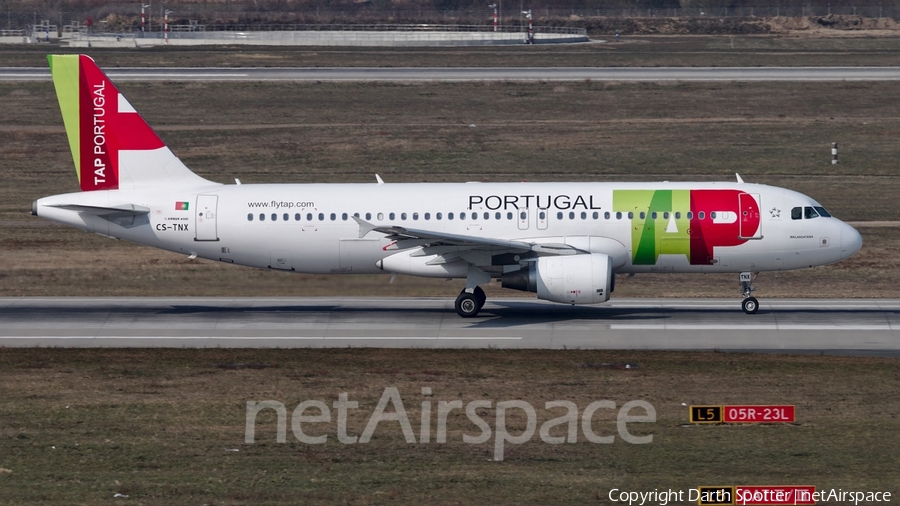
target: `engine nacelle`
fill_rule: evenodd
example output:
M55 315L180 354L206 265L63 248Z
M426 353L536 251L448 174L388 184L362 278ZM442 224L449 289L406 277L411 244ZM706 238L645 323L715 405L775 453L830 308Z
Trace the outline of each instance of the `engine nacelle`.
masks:
M541 257L522 270L502 274L502 287L526 291L536 292L539 299L572 304L590 304L606 302L612 292L614 275L611 256L596 253L574 255Z

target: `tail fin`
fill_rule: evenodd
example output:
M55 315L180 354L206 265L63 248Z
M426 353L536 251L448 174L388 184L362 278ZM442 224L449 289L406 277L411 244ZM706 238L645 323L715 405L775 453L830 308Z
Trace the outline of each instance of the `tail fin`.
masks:
M71 150L82 191L125 189L138 189L169 186L202 186L215 184L194 174L175 156L90 57L85 55L49 55L48 59Z

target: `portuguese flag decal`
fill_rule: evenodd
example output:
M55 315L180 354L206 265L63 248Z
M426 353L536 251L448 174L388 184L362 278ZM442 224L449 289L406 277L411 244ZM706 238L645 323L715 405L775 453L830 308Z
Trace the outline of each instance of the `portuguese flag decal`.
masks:
M175 203L175 210L185 211L189 210L189 202L183 201L179 201Z

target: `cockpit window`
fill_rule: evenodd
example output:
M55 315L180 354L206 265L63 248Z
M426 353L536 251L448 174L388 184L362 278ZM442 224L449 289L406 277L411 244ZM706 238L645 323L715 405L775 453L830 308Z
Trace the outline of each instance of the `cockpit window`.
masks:
M804 219L811 219L816 218L819 216L815 209L812 207L808 206L804 208Z
M819 216L826 217L832 217L824 208L819 206L815 206L814 209L817 211Z
M791 216L792 220L798 220L802 219L802 208L800 207L794 207L791 211Z

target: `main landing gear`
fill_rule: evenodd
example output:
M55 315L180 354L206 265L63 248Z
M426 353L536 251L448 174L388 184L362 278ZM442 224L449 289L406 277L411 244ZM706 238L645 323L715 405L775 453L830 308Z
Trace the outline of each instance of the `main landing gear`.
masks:
M742 308L746 314L755 314L759 308L759 303L757 299L751 295L755 289L752 285L752 281L757 277L750 272L742 272L740 275L740 280L742 288L742 297L743 295Z
M455 309L459 316L467 318L475 317L486 302L486 296L483 290L478 285L470 292L464 290L460 292L455 302Z

